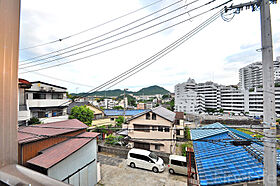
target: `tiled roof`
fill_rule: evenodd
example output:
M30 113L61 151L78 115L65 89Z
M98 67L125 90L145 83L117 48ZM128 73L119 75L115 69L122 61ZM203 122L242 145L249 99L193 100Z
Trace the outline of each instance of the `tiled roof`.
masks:
M105 108L104 113L107 116L120 116L124 115L124 111L122 110L106 109ZM126 116L133 116L146 111L148 110L140 109L136 109L138 110L126 110L125 113Z
M83 129L86 129L87 127L88 126L76 119L72 119L70 120L62 121L44 124L37 125L24 127L20 127L18 130L18 142L19 144L26 143L46 138L44 135L51 136L55 136L63 134L70 132L72 132Z
M184 119L184 113L182 112L175 112L176 114L175 118L178 120L180 119Z
M53 166L69 156L75 152L80 149L89 142L98 136L98 133L90 132L86 132L79 135L77 136L80 137L89 137L87 138L72 138L67 140L63 142L41 151L42 154L39 155L27 161L29 163L47 169Z
M215 124L211 124L201 127L200 128L191 130L191 139L193 140L200 139L208 137L219 134L224 133L229 131L225 126L219 123L213 123Z
M193 141L195 156L196 161L201 185L221 185L252 181L263 177L263 165L241 146L235 146L228 143L218 142L213 143L207 142ZM219 140L232 138L226 133L221 133L214 136L203 139Z

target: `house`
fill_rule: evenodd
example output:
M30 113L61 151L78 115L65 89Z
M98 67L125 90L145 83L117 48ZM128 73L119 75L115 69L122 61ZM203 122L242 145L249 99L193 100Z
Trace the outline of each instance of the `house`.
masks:
M85 106L94 112L94 120L96 120L104 118L104 114L105 115L102 109L99 108L91 104L89 103L91 102L74 102L70 103L67 109L67 113L69 116L73 107L78 106L78 107L80 106L87 105Z
M31 87L31 83L28 81L24 79L19 78L18 81L18 125L27 125L27 123L30 118L30 111L28 105L27 107L26 98L26 92L25 94L26 89L32 88Z
M151 110L147 110L136 115L129 119L128 120L128 135L131 139L130 146L133 147L138 148L155 151L159 151L167 153L172 153L174 149L176 141L176 133L174 129L175 119L175 113L163 107L159 106ZM164 138L166 140L160 140Z
M191 139L194 140L193 143L196 164L199 180L201 186L207 185L218 185L235 184L240 183L237 185L256 185L262 183L263 173L263 160L264 148L263 143L247 134L219 123L215 123L191 130ZM235 146L231 142L235 140L249 140L253 143L251 145ZM279 151L277 154L277 158L278 176L279 174L280 160ZM254 183L247 183L252 182Z
M31 112L31 117L35 117L39 118L50 117L66 115L67 110L68 100L66 94L67 90L66 88L51 84L39 81L35 81L37 82L31 82L31 86L30 88L25 90L26 102Z
M184 126L185 128L184 113L182 112L175 112L176 114L175 118L176 132L177 137L184 137Z
M90 132L86 132L87 125L86 125L76 119L39 125L33 125L25 127L20 127L18 131L18 162L22 165L60 181L77 186L88 185L88 186L97 184L97 145L96 138L99 133Z

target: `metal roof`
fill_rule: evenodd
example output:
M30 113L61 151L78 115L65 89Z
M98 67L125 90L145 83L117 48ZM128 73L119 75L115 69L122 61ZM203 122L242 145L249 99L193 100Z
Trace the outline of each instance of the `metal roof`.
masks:
M175 120L176 113L173 112L161 106L159 106L157 107L153 109L152 108L152 112L172 122Z
M195 129L191 130L191 139L194 140L200 139L208 137L215 135L216 135L230 131L225 127L225 126L219 123L213 123L215 124L211 124ZM210 130L207 130L208 129Z
M86 137L84 138L72 138L65 141L61 143L55 145L42 151L41 150L41 154L27 161L29 163L47 169L53 166L66 158L84 146L98 136L98 133L92 132L85 132L81 134L76 137Z
M255 180L263 178L263 165L241 146L236 146L226 143L221 142L209 143L211 142L193 141L195 156L201 186L202 185L221 185L252 181ZM226 133L221 133L204 139L218 140L223 139L227 139L232 138Z
M72 120L68 120L50 123L24 127L20 127L18 130L18 142L19 144L31 142L46 138L44 135L49 136L55 136L71 132L77 131L82 129L86 129L88 126L76 119L70 119Z
M104 112L105 115L108 116L120 116L124 115L124 110L119 110L109 109L105 109ZM126 110L125 113L126 116L133 116L146 111L148 110L140 109L136 109L138 110Z

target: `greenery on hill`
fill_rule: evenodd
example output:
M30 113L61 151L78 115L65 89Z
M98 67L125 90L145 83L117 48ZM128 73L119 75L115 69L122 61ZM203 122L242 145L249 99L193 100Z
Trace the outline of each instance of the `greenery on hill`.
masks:
M147 87L135 92L131 91L126 91L126 94L141 95L152 95L161 94L166 95L164 94L169 94L170 92L162 87L155 85L153 86ZM116 90L99 91L89 94L89 96L102 96L106 97L119 96L123 94L124 92L123 90L119 89L114 89ZM82 95L86 93L81 93L77 94L73 93L70 95L75 96L84 96Z

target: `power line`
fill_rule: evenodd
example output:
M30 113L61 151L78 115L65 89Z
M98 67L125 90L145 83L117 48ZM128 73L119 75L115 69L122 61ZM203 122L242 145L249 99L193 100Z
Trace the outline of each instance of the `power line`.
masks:
M36 72L31 72L36 74L37 74L37 75L45 77L56 80L72 84L80 86L89 87L95 87L87 84L83 84L75 82L74 82L67 80L62 79L47 75Z
M50 60L36 64L22 67L20 69L30 68L31 67L40 65L53 62L53 61L57 61L66 58L70 57L86 52L108 45L132 36L140 33L160 25L167 22L184 15L188 13L203 7L212 3L217 0L211 0L209 2L185 12L168 19L147 27L143 29L116 39L100 45L75 53L55 59ZM187 5L185 5L159 16L150 20L133 27L105 38L83 46L52 56L33 61L23 64L24 65L41 61L45 60L62 55L78 50L82 49L89 46L93 45L117 36L144 25L155 20L167 15L173 12L183 8ZM196 0L192 2L188 4L189 5L200 0ZM99 38L99 35L98 37L95 38Z
M93 54L80 58L73 60L72 60L65 62L50 66L38 69L32 70L27 71L19 73L22 74L37 71L46 69L51 68L62 65L74 62L91 57L97 55L110 51L135 42L151 36L163 31L171 28L178 25L195 18L196 17L200 16L209 12L215 9L216 9L216 7L214 8L209 10L192 17L188 19L184 20L172 25L155 32L154 32L150 34L139 38L128 42L111 48L107 49L97 53ZM43 63L39 64L40 65ZM229 0L228 2L230 2ZM46 63L45 61L44 63Z
M110 33L114 32L130 25L142 20L155 14L172 6L173 6L182 1L183 0L180 0L167 6L152 13L145 16L141 18L131 22L122 26L105 33L100 35L84 41L68 47L58 50L45 54L31 58L21 61L21 62L28 61L39 58L55 53L71 48L72 48L79 45L83 44L98 38L106 35ZM21 65L29 64L30 62L26 63Z
M156 4L164 0L159 0L157 1L156 1L143 7L133 11L125 14L116 18L110 20L103 23L87 29L71 35L67 36L63 38L59 39L49 42L37 45L32 46L30 47L22 48L19 50L25 50L39 47L51 44L58 42L60 42L70 38L81 34L86 32L97 28L105 25L112 22L127 16L137 12L143 9L147 8Z

